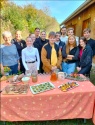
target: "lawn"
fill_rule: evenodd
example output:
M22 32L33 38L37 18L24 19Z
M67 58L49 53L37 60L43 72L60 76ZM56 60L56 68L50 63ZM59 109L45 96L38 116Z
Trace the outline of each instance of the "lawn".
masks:
M85 124L83 119L74 119L72 120L62 120L48 121L35 121L31 122L33 121L29 122L6 122L6 125L93 125L92 120L90 119L85 121L87 122ZM95 84L95 67L93 70L92 68L90 79L93 84ZM4 122L0 122L0 125L4 125Z

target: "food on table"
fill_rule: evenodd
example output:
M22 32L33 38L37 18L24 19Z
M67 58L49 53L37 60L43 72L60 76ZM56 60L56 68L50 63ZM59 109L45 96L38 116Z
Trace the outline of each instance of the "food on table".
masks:
M76 78L80 75L76 73L72 73L71 76L75 78Z
M26 84L27 83L29 82L30 78L31 77L23 77L22 80L22 82Z
M0 79L0 81L4 81L7 80L7 76L2 76Z
M21 80L24 76L24 73L23 73L19 75L18 76L18 80L21 81Z
M78 81L85 81L90 79L84 76L79 75L79 74L74 73L70 75L67 75L66 79L68 79Z
M33 94L35 94L49 90L54 89L56 87L50 82L44 82L46 83L37 84L33 86L30 86L30 90L31 90Z
M14 75L16 76L13 76L13 82L17 82L16 81L18 77L18 75Z
M6 65L4 68L4 72L8 72L12 70L8 67Z
M63 84L58 87L59 88L63 91L67 91L80 85L75 82L69 82L64 84Z
M70 87L72 87L76 86L76 82L71 82L70 85Z
M12 83L16 83L20 82L24 75L25 74L22 74L18 75L14 75L10 77L8 76L9 77L7 81L7 82Z
M19 94L23 94L27 93L27 91L29 87L29 85L27 84L23 85L25 84L21 85L23 84L16 85L18 84L11 84L7 86L6 86L4 90L3 89L3 94L16 94L14 93Z

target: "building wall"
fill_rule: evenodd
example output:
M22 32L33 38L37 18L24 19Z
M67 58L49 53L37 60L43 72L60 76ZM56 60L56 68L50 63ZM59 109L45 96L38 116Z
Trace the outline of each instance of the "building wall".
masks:
M64 24L68 27L72 27L73 25L75 28L75 35L78 36L82 36L82 31L83 33L82 29L83 31L83 21L87 20L87 19L91 18L91 22L90 26L91 32L91 38L95 39L95 3L93 4L86 9L82 12L69 21Z

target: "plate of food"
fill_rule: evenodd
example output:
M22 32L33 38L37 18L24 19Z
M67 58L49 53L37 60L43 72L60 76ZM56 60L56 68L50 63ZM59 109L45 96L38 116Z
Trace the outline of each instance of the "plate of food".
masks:
M50 82L45 82L43 83L38 84L31 86L30 85L30 89L33 94L37 94L43 92L54 89L56 87Z
M66 78L67 79L78 81L88 81L90 79L88 78L87 77L76 73L72 73L71 75L67 75Z
M62 91L65 92L70 90L80 85L78 83L74 81L69 81L71 82L68 82L57 87Z
M14 95L15 94L27 94L29 88L29 84L10 84L8 85L3 89L2 94Z

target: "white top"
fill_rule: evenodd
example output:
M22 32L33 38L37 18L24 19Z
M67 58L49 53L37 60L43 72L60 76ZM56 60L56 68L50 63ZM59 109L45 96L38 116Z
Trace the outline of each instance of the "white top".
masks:
M63 37L63 36L60 37L61 41L62 41L66 44L68 40L68 36ZM79 44L79 37L75 36L76 38L76 43L78 47Z
M38 49L31 46L32 47L27 47L22 50L22 61L24 66L26 70L29 70L27 66L27 63L25 62L31 62L36 61L37 63L37 70L39 70L40 63L40 59Z
M60 40L66 44L68 40L68 36L62 36L61 35Z

